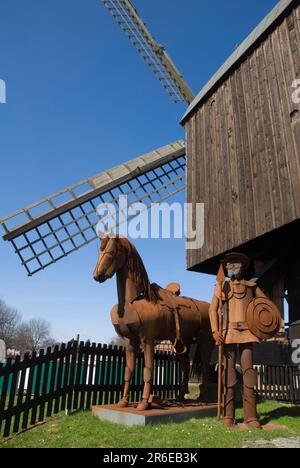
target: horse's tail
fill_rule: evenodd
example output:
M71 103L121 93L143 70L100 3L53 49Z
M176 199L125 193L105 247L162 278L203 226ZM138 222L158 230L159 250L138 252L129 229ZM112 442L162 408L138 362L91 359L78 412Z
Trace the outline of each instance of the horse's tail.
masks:
M198 381L200 380L202 372L202 352L201 345L198 341L195 351L192 363L190 375L190 378L196 379Z

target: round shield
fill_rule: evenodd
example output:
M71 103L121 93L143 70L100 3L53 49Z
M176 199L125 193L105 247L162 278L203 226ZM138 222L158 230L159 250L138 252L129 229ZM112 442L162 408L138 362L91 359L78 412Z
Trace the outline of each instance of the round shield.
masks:
M257 337L262 340L272 339L278 332L281 326L281 315L279 310L275 304L270 300L266 298L256 298L251 301L247 309L247 321L250 331Z

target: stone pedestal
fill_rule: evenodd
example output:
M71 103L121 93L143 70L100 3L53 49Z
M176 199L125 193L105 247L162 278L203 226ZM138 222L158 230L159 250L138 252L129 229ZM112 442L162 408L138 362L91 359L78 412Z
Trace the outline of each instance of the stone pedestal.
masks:
M93 415L103 421L107 421L128 426L135 426L133 425L144 426L150 424L155 425L169 423L176 423L195 418L217 417L217 405L201 405L172 406L159 409L152 409L142 412L136 410L136 405L132 404L126 408L120 408L116 405L100 406L93 406L92 411Z

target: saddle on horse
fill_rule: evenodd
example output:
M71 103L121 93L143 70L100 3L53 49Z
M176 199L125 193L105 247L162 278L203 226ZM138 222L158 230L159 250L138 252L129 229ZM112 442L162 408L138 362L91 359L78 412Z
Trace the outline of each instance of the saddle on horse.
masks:
M179 311L180 306L188 307L185 302L183 298L180 298L181 290L181 286L177 283L170 283L165 289L161 287L154 283L150 286L155 289L158 298L161 305L166 306L173 312L175 324L176 335L175 341L173 345L174 350L178 355L183 354L188 350L182 339L181 332L180 320Z

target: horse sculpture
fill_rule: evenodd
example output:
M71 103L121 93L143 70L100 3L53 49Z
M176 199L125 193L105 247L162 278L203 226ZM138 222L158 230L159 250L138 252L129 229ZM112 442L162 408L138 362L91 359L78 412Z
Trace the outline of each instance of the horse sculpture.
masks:
M130 382L134 372L137 354L142 344L144 352L144 386L142 400L137 407L140 412L149 408L149 401L153 377L154 361L154 345L156 341L172 341L182 363L183 379L178 399L184 401L185 394L188 393L188 385L190 374L190 367L189 352L191 344L196 341L197 347L193 364L193 368L198 371L198 375L202 374L202 380L199 401L206 401L206 394L211 356L214 346L209 317L209 303L179 296L179 288L171 284L169 290L162 288L155 284L150 284L148 276L142 260L134 245L127 238L116 237L104 237L101 241L101 248L94 274L94 278L97 282L103 283L117 274L118 305L114 306L111 312L112 322L118 335L129 340L126 350L126 364L123 397L117 406L124 407L129 405Z

